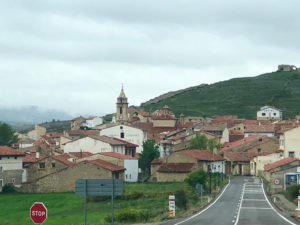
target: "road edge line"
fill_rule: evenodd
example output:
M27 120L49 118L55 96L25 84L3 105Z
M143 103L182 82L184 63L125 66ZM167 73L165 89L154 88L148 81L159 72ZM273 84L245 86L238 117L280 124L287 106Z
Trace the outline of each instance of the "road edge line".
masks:
M238 212L235 223L233 224L236 225L237 225L239 220L240 213L242 205L245 192L244 193L246 184L244 182L242 192L242 196L240 202L238 203L240 203Z
M264 187L264 183L262 179L263 178L260 178L262 182L262 187L264 195L268 203L275 212L276 213L287 222L293 225L298 225L294 223L289 220L279 213L273 206L270 202L268 198L265 193Z
M228 187L230 183L230 179L229 178L229 182L226 186L222 192L217 198L217 200L216 198L214 202L213 202L204 209L196 214L192 216L185 220L175 224L173 225L178 225L188 221L189 220L201 214L207 210L216 203L223 194Z

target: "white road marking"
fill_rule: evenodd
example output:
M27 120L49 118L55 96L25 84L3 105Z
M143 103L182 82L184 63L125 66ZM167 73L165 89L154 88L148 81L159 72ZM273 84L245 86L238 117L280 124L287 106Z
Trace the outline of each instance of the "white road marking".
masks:
M200 212L196 214L185 220L175 224L173 225L178 225L183 223L201 214L207 210L216 203L226 190L230 184L230 178L228 183L222 192L214 202L210 204L210 205Z
M238 210L236 221L234 225L237 225L239 218L241 208L242 204L243 203L241 203ZM243 201L244 192L245 188L245 184L244 183L243 187L241 201Z
M264 207L243 207L240 209L260 209L258 210L263 209L273 209L269 207L268 208Z
M267 201L264 199L243 199L243 201Z

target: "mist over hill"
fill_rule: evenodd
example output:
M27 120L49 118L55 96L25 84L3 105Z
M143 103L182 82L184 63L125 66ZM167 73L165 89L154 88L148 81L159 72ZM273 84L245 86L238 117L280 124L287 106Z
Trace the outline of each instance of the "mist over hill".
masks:
M24 107L1 107L0 110L0 121L8 122L9 123L13 125L16 124L23 124L28 125L37 124L49 121L56 120L69 120L73 117L65 112L58 110L45 110L40 108L36 106L26 106Z

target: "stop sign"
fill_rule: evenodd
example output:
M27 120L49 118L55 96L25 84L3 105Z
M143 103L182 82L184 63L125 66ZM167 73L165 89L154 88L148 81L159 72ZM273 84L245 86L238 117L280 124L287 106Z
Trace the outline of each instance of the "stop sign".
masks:
M35 202L30 209L30 217L35 224L42 224L47 218L47 209L44 205L43 203L39 202Z

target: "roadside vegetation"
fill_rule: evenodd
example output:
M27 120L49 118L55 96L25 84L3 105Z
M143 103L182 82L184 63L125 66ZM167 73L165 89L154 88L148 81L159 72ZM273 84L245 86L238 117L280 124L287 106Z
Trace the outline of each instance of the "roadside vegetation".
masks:
M185 182L177 182L175 183L125 183L124 188L124 194L120 197L116 197L115 202L115 224L132 224L142 222L156 222L170 219L168 211L168 195L175 195L178 200L176 203L176 216L183 216L192 210L196 211L207 202L207 196L204 196L201 203L199 194L195 193L193 188ZM33 224L29 217L29 212L30 208L34 202L43 202L48 210L48 218L43 225L80 225L84 224L84 216L83 197L75 195L75 193L58 193L36 194L8 193L0 193L0 210L1 225L29 225ZM97 225L110 224L111 214L111 199L108 197L89 197L87 207L87 220L89 225Z

